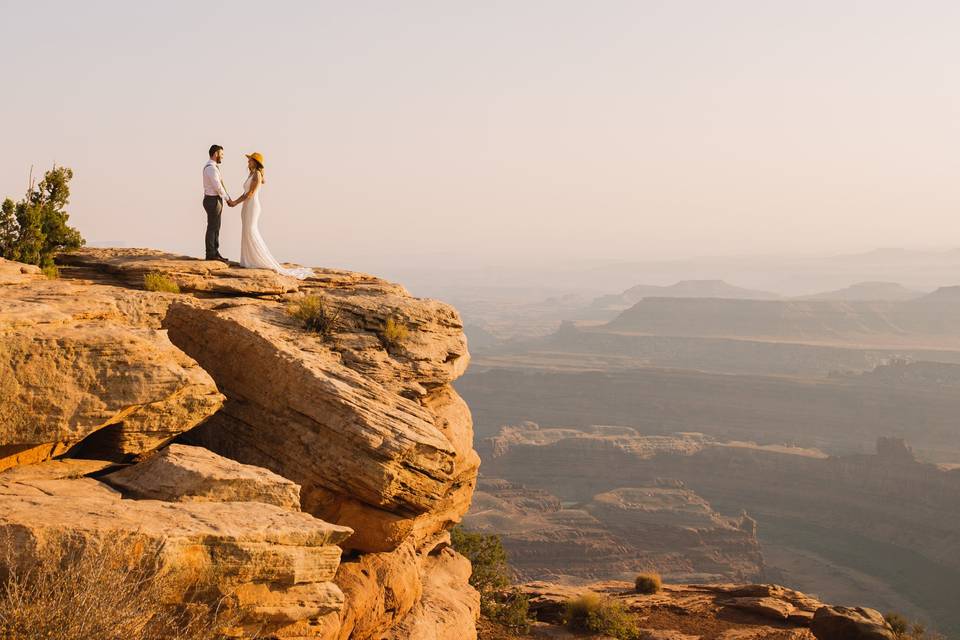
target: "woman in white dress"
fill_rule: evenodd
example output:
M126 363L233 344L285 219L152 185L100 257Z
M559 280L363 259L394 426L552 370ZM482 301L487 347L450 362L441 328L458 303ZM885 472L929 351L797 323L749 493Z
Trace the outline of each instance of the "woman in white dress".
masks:
M235 204L243 203L241 214L242 222L241 255L240 262L244 268L257 268L273 270L283 275L304 279L313 275L313 270L305 268L286 269L272 256L259 231L258 220L262 209L259 200L259 191L264 182L264 160L262 154L257 152L247 155L250 173L244 184L244 194L236 200Z

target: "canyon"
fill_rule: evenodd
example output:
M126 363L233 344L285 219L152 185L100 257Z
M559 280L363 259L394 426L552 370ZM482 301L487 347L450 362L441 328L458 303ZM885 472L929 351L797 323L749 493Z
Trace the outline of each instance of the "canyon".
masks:
M172 583L168 605L192 606L198 574L204 576L204 592L229 601L236 614L221 632L231 637L361 640L476 638L481 596L470 584L471 563L451 546L450 530L459 523L501 535L541 624L556 626L556 608L583 589L623 591L594 581L654 569L674 582L651 601L628 600L662 638L700 629L699 637L812 637L816 615L850 618L811 596L755 582L771 578L754 513L774 512L769 493L742 500L736 474L714 487L694 472L676 474L676 459L716 471L715 451L736 449L702 433L644 435L630 427L541 428L529 424L505 429L478 447L485 458L482 478L470 408L452 384L465 374L470 357L460 315L445 303L411 296L402 286L365 274L320 268L307 280L144 249L84 249L58 256L59 278L50 279L35 267L0 260L0 522L1 570L15 573L44 562L50 547L153 550ZM309 332L289 311L309 296L322 300L327 331ZM166 280L170 292L145 290L146 275ZM890 445L905 469L902 482L918 463ZM665 608L686 613L658 618L649 612ZM949 539L929 560L940 560L951 550ZM949 501L953 485L940 487ZM881 619L881 637L891 637ZM869 533L852 526L851 536Z
M786 583L833 601L855 599L882 610L898 610L933 621L944 631L955 632L960 623L952 603L960 573L956 552L960 545L960 472L917 461L911 449L899 439L879 439L876 453L831 457L817 450L717 440L704 434L646 435L627 427L549 428L529 423L502 429L499 435L486 439L479 449L484 459L481 495L488 476L506 479L525 490L514 493L551 492L568 510L583 509L596 514L595 503L612 495L651 494L650 486L681 486L720 513L739 513L755 536L757 565L763 580ZM632 513L601 511L607 530L643 533L658 503L648 497L639 527ZM662 528L647 539L669 540L672 547L682 549L684 536L704 535L703 523L682 521L683 509L673 508L670 518L679 531ZM540 560L526 546L512 540L509 526L504 542L522 568ZM720 557L712 543L728 554L738 549L728 537L702 540L695 546L701 552ZM466 523L494 521L490 503L478 499ZM617 576L618 565L606 563L602 562L588 578ZM502 506L491 505L516 525L522 521ZM546 576L568 565L564 562L538 570ZM539 528L537 535L550 538L557 526Z

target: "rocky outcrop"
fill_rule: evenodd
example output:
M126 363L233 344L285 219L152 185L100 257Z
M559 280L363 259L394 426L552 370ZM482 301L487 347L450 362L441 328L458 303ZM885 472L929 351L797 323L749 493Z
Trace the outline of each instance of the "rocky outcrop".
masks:
M728 640L766 640L773 639L814 640L809 626L817 611L826 606L814 597L776 585L733 585L729 584L703 585L667 584L657 594L645 595L636 593L629 582L600 582L575 587L540 581L523 584L520 589L530 598L530 608L538 621L551 625L563 624L566 602L589 592L614 600L635 616L641 630L641 638L720 638Z
M415 530L421 540L455 522L468 505L478 461L469 444L470 424L461 401L447 385L461 370L467 355L461 336L455 332L456 315L439 315L436 303L423 305L411 300L406 310L418 336L388 352L377 337L359 327L329 343L298 328L279 303L220 304L216 309L174 303L164 320L173 341L198 360L228 398L223 410L191 435L191 440L239 461L266 467L301 484L303 509L319 517L353 527L357 532L347 546L369 552L394 550ZM402 301L387 293L388 305L380 314L390 316ZM358 314L357 306L344 304L348 313ZM440 428L456 434L452 442ZM438 350L433 343L445 339Z
M62 279L50 280L25 265L0 264L0 383L5 397L0 409L0 465L10 468L0 491L0 528L18 532L18 554L26 560L43 539L100 540L115 533L143 536L151 544L163 540L169 567L201 567L221 576L217 590L233 594L250 619L276 638L472 638L479 609L477 593L468 585L469 563L450 548L447 531L468 509L480 460L473 448L470 410L449 384L465 371L469 358L458 314L446 304L412 297L402 287L362 274L320 268L305 282L255 270L139 249L87 249L58 257ZM330 336L308 333L287 314L288 304L305 295L320 296L336 320ZM177 283L182 294L143 291L147 273L158 273ZM405 330L387 335L388 321Z
M192 576L200 572L211 577L218 592L233 595L247 616L244 620L253 627L263 625L283 637L285 627L311 625L322 619L324 629L336 629L344 595L333 582L341 552L337 545L353 533L348 528L326 523L302 512L263 503L227 502L172 503L155 500L124 500L119 492L84 474L99 470L104 463L66 460L19 467L0 473L0 539L15 546L14 555L26 563L46 545L64 543L87 545L119 535L132 536L162 550L164 567ZM319 637L331 637L327 631Z
M29 277L23 281L0 287L0 378L4 400L0 418L0 468L45 459L72 448L95 432L100 432L96 441L88 443L88 453L101 457L119 458L152 450L215 413L223 401L211 377L170 342L163 331L152 325L165 306L163 299L140 293L55 280Z
M217 455L203 448L172 444L148 460L102 477L103 481L124 492L137 497L175 502L260 502L288 509L300 510L299 487L293 482L262 468L241 464Z
M840 607L825 607L817 610L812 620L811 629L818 640L893 640L895 636L892 629L881 614L873 609Z

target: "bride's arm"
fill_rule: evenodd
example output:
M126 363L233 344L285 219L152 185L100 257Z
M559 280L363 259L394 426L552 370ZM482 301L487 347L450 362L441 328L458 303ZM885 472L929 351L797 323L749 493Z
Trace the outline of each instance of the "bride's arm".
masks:
M239 204L251 197L256 191L260 187L261 180L259 172L254 172L248 191L234 201L234 205Z

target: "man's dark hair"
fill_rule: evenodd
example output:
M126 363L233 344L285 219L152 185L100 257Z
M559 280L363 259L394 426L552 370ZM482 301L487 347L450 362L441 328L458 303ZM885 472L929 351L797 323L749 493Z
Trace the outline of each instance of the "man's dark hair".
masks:
M222 146L214 144L209 149L208 156L211 157L218 151L222 150L223 148Z

